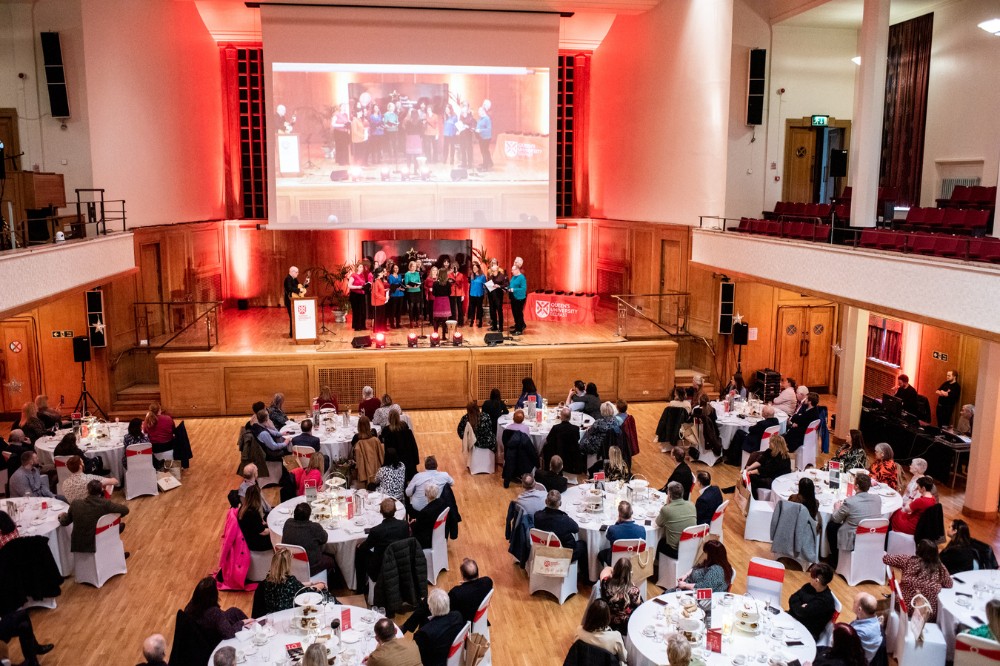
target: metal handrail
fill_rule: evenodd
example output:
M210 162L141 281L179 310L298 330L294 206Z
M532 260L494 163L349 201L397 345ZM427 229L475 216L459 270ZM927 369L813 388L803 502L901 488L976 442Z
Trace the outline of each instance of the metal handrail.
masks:
M691 292L670 291L668 292L641 294L612 294L611 297L617 302L618 318L619 324L617 334L622 337L625 333L627 319L629 312L648 322L668 335L673 336L686 335L687 311L686 301ZM678 301L676 320L674 324L675 330L671 331L658 321L653 319L626 299L635 299L638 298L674 299Z
M223 304L223 301L203 301L181 300L179 301L142 301L133 303L136 337L135 348L153 349L148 343L149 339L149 306L165 306L169 307L178 306L188 307L202 305L208 307L188 323L183 326L154 348L163 349L176 339L190 330L201 321L205 319L206 329L206 348L210 349L213 345L212 341L213 333L213 318L216 323L215 330L216 344L218 340L218 317L214 316ZM147 345L142 345L140 335L145 328ZM144 316L140 316L139 308L144 310Z

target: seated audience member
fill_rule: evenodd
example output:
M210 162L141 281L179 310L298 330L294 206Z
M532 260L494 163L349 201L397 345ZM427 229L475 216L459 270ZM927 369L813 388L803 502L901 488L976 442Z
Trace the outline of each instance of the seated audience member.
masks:
M329 538L326 530L318 523L310 520L311 514L311 506L306 502L301 502L294 507L292 519L285 522L282 532L281 543L303 547L309 559L310 575L315 576L324 571L335 571L336 567L332 556L325 552L324 548Z
M606 460L609 456L610 446L617 446L622 443L622 434L620 425L616 417L617 412L613 403L608 401L601 404L599 414L594 423L585 431L580 443L581 450L587 455L596 455L599 460ZM592 467L591 472L595 471Z
M321 388L316 401L320 410L325 409L333 409L338 413L340 409L337 397L327 385Z
M145 443L149 443L149 438L143 430L143 420L138 418L134 418L129 421L126 434L123 439L124 447Z
M629 556L618 559L613 568L606 568L601 572L599 586L600 598L607 602L611 616L609 627L627 636L628 621L632 613L642 602L640 590L632 580L632 564Z
M955 519L949 525L947 531L949 542L941 552L940 557L943 563L952 575L966 571L972 570L978 566L979 569L997 569L997 561L992 549L988 544L972 538L967 523L959 519Z
M586 384L580 379L574 381L573 385L569 391L564 404L569 407L576 402L582 402L582 398L586 393ZM575 411L579 411L579 408L572 410Z
M184 611L205 633L213 646L222 641L234 638L237 632L245 625L248 618L242 610L236 607L232 607L223 611L220 607L216 580L209 575L198 582L191 598Z
M388 417L388 425L381 430L380 437L386 450L394 448L404 466L406 484L416 475L420 460L418 447L412 431L398 412L390 411Z
M118 485L118 480L110 477L105 477L84 473L84 464L79 456L74 455L65 463L70 475L61 482L61 493L68 503L88 497L87 487L90 481L99 481L108 493L112 493L114 487Z
M493 581L488 577L480 577L477 563L473 559L465 558L460 568L463 582L451 588L448 594L452 609L462 615L463 621L472 622L486 596L494 587ZM422 626L430 619L430 612L425 599L415 610L407 620L400 628L405 633L410 633Z
M809 477L804 477L799 479L797 486L799 491L790 496L788 501L802 504L806 509L811 517L817 524L817 532L821 527L821 522L819 514L819 504L816 495L814 482Z
M681 486L683 493L683 499L688 500L690 496L690 492L694 483L694 476L689 466L686 462L686 453L684 447L675 447L671 452L671 456L675 462L675 468L666 482L659 492L665 492L668 485L672 482L676 482Z
M144 639L142 650L143 657L146 661L136 666L168 666L167 661L167 646L165 638L160 634L154 634Z
M898 384L894 396L902 400L904 411L915 414L919 411L919 396L915 388L909 384L909 377L905 374L900 374L897 379Z
M61 438L53 452L53 457L60 456L79 456L82 460L84 471L88 474L100 474L104 472L103 463L99 457L92 458L88 458L84 452L78 447L76 434L68 433Z
M353 438L350 458L355 462L355 472L358 482L370 490L374 488L376 475L384 460L384 445L370 425L369 419L361 415L358 422L358 431Z
M429 503L422 509L411 513L412 518L411 529L412 534L420 543L423 548L428 549L432 547L433 532L437 519L444 510L448 508L448 504L439 496L440 490L438 486L430 485L426 488L425 495Z
M811 422L820 419L819 402L819 395L814 392L808 392L805 401L805 407L798 409L789 421L786 432L784 436L790 453L797 451L803 444L806 431Z
M532 378L525 376L522 380L522 391L515 405L517 409L525 409L528 396L532 396L538 409L542 408L542 396L538 390Z
M841 472L852 469L866 469L868 466L867 454L865 448L864 439L861 432L857 430L851 430L849 434L849 439L842 444L829 462L837 461L840 465Z
M795 412L798 402L796 395L796 383L794 379L790 377L786 377L781 380L780 386L781 390L779 394L773 401L773 406L776 410L780 410L790 417Z
M232 646L224 646L216 651L213 657L212 666L234 666L238 663L236 649Z
M267 426L268 415L266 410L262 409L256 413L256 423L252 424L251 431L254 437L264 450L267 460L277 461L283 459L291 450L287 438L274 429Z
M883 442L875 445L875 459L871 465L870 472L873 478L880 483L887 485L894 490L897 490L899 469L893 459L893 450L888 444Z
M666 489L667 502L661 509L655 521L657 526L663 528L664 534L657 546L657 552L662 553L673 559L677 559L679 542L683 530L696 525L696 509L690 501L683 499L683 489L678 482L669 482Z
M913 556L885 554L883 558L883 563L901 570L900 585L901 591L905 599L911 599L918 594L924 594L931 606L933 612L927 622L935 622L937 615L939 593L941 589L953 587L953 581L948 571L941 561L936 545L928 539L922 539L916 545L916 554Z
M622 450L619 446L611 445L608 450L608 457L604 464L605 479L608 481L618 481L629 482L633 477L628 462L623 458Z
M127 516L130 510L127 506L115 503L105 498L102 482L92 479L87 485L88 496L84 499L75 501L70 504L67 512L59 514L58 519L61 525L74 525L71 538L71 551L75 553L96 553L96 530L97 524L101 517L108 514L117 514L121 517ZM119 530L123 531L125 527L124 523L120 523ZM126 559L130 553L125 553Z
M534 515L534 525L537 529L554 533L559 540L562 548L567 548L573 551L572 561L586 560L586 543L577 540L580 525L561 509L561 493L553 490L547 493L545 501L545 508ZM586 576L587 566L579 566L580 577Z
M562 458L566 471L573 474L580 474L586 471L586 457L582 452L580 445L581 432L580 427L570 422L572 413L569 408L564 407L559 410L559 422L551 428L541 452L542 459L546 466L550 463L552 457L557 455Z
M818 648L816 659L812 662L812 666L867 666L863 646L853 626L843 623L836 623L834 626L832 642L832 646L822 646Z
M274 427L279 430L288 423L289 419L284 410L284 394L279 392L274 394L271 404L267 408L269 418Z
M7 544L20 536L18 530L17 526L9 514L0 509L0 550Z
M430 620L415 632L413 639L418 648L423 666L446 666L451 645L464 626L465 621L459 612L451 610L449 596L439 588L434 588L429 592L427 601L431 616Z
M482 413L477 402L475 400L467 402L466 413L461 418L457 427L459 439L465 441L466 426L471 426L471 434L476 448L485 449L496 452L496 424L489 416ZM471 450L466 450L467 455L471 454Z
M971 437L973 429L975 410L974 404L966 404L961 407L960 414L954 429L957 434L969 437Z
M258 469L256 465L252 463L248 463L243 469L241 485L238 488L238 493L241 498L245 496L247 489L253 486L259 488L258 480ZM271 507L265 496L261 492L261 502L265 517L270 512Z
M375 412L372 418L372 424L381 427L388 425L389 420L389 412L394 411L402 415L402 408L397 404L395 404L389 394L384 394L381 399L380 406Z
M324 459L322 454L317 452L312 454L305 468L301 467L295 468L291 472L296 484L296 491L298 496L304 496L306 485L319 488L323 485L323 475Z
M481 405L481 411L489 415L494 424L498 423L500 416L509 414L509 408L503 400L501 392L498 388L491 389L490 398Z
M803 385L799 385L796 389L796 398L797 402L795 410L790 416L794 416L809 408L808 398L809 388Z
M703 543L703 554L701 558L693 567L690 572L678 579L678 588L684 590L691 590L705 588L710 588L715 592L728 592L732 584L734 572L732 567L728 560L727 550L722 542L715 540L710 540Z
M691 645L684 635L678 632L673 632L666 637L668 666L689 666L692 659Z
M62 423L62 415L59 410L49 406L47 395L38 395L35 399L36 410L38 418L41 420L46 429L53 430L59 427Z
M25 659L22 666L39 666L38 656L46 654L54 649L54 644L40 644L36 638L28 612L24 609L4 611L0 617L0 641L7 642L11 641L15 636L19 639L21 651Z
M328 666L329 661L326 647L319 643L314 643L306 649L302 659L298 666Z
M358 551L363 554L366 565L365 570L358 573L367 572L367 577L377 582L386 549L393 543L410 537L410 527L406 521L396 518L396 502L389 498L384 498L378 507L382 517L382 522L372 528L366 539L358 547ZM359 580L359 587L365 587L365 580Z
M0 458L0 470L5 466L8 472L8 480L12 477L17 470L21 467L21 457L24 452L29 451L34 451L34 447L27 439L21 430L15 429L9 433L7 442L4 442L2 437L0 437L0 451L8 455L9 459L4 463L2 458Z
M571 399L568 399L566 405L573 411L580 411L596 420L601 417L601 401L598 393L596 384L592 382L586 384L582 396L571 392Z
M937 503L934 493L935 484L930 476L923 476L918 478L918 487L922 493L914 500L905 500L902 508L892 514L890 522L892 530L905 534L914 535L919 520L924 511Z
M923 494L917 483L920 478L925 475L928 467L926 459L921 458L913 458L910 464L909 469L911 478L902 494L904 502L916 499Z
M413 509L420 510L424 508L428 502L425 495L426 489L429 485L435 485L440 490L445 484L452 485L455 481L448 473L438 470L438 464L435 456L428 456L425 462L425 470L416 474L406 487L406 494L410 499L410 503Z
M780 435L775 434L769 438L768 448L762 452L756 461L747 465L746 470L750 478L751 488L755 495L759 489L770 489L773 480L783 475L791 473L792 462L788 452L785 439Z
M366 416L369 420L373 418L376 411L381 405L381 401L375 397L373 388L369 386L364 386L362 393L362 399L359 403L358 408L358 414Z
M616 656L622 665L626 664L627 654L621 633L610 627L611 615L609 605L604 599L598 598L590 601L585 612L581 626L577 629L576 638L588 644L602 649Z
M25 402L22 408L19 424L19 427L32 443L37 443L38 440L52 434L52 429L46 427L38 416L37 408L34 402Z
M386 618L381 618L374 626L374 635L377 645L375 649L367 658L367 666L421 666L421 653L415 642L405 637L397 639L395 623Z
M383 463L376 474L377 491L381 493L386 497L390 497L401 501L405 500L405 487L406 483L405 474L405 467L399 458L396 448L386 448Z
M711 474L707 471L699 471L695 477L696 486L699 491L699 495L695 503L697 524L703 524L710 525L715 512L723 502L723 496L721 491L718 486L712 485L712 481Z
M547 490L556 490L561 493L565 492L568 486L568 480L563 474L563 460L559 455L553 455L548 462L548 471L541 469L535 474L535 481Z
M9 485L10 497L34 497L53 498L57 497L50 489L48 477L40 473L36 453L32 450L26 450L20 455L21 465L9 478Z
M857 528L862 520L881 517L881 498L869 492L871 485L871 478L864 474L857 474L855 481L855 494L843 500L833 513L825 529L830 551L829 560L831 566L836 567L839 560L839 550L853 551L854 547Z
M962 633L994 641L1000 641L1000 598L994 598L987 602L985 610L986 623Z
M300 423L301 433L293 437L290 442L292 446L302 446L311 448L316 451L320 451L320 439L313 434L314 422L310 419L305 419Z
M631 504L625 500L618 503L618 517L616 523L607 528L606 537L609 543L609 548L603 549L598 553L598 560L607 566L611 564L612 547L617 540L624 539L646 539L646 528L634 522L633 517L633 510Z
M256 422L257 424L257 413L262 410L266 411L267 405L262 401L255 401L251 407L251 415L244 427L249 431ZM265 425L271 429L275 429L269 418L268 418Z
M264 580L259 583L254 595L253 611L253 617L259 617L283 610L294 608L294 599L305 586L320 590L326 589L326 585L320 581L300 581L291 573L292 563L292 555L288 549L280 548L275 550L269 571Z
M883 642L882 629L878 617L876 617L877 601L873 595L865 592L860 592L855 596L853 608L856 618L850 625L855 631L862 647L865 660L861 666L866 666L873 658Z
M833 578L834 573L831 567L822 563L811 565L808 571L810 576L809 581L789 597L789 604L788 613L802 624L810 633L817 640L835 612L835 603L833 594L829 589L829 585Z
M512 422L504 427L504 431L519 431L530 437L530 424L526 423L524 410L517 408L512 415Z
M781 425L776 415L776 408L771 405L764 405L761 409L762 420L761 420L749 427L748 431L737 430L732 443L736 444L738 439L742 451L750 453L760 451L764 433L768 428ZM739 433L745 433L742 437Z
M547 487L539 487L533 475L529 474L524 474L521 479L522 491L515 501L516 504L522 508L526 515L532 515L544 509L547 492Z
M173 451L174 430L175 426L174 421L170 414L165 411L159 403L151 403L143 423L143 429L152 445L154 455Z
M240 529L248 548L252 551L272 551L272 542L270 536L270 531L264 520L264 514L261 499L262 494L258 486L252 486L245 492L242 503L237 515Z

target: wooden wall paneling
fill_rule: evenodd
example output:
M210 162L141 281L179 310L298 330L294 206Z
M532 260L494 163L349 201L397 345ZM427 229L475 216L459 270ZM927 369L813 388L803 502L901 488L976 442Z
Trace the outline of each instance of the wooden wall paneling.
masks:
M961 398L961 404L975 404L979 369L980 339L967 335L963 335L960 347L960 359L959 366L960 370Z
M173 414L187 416L200 416L225 414L225 383L223 367L197 363L174 366L160 366L159 381L161 392L161 401L164 407ZM239 413L244 413L248 411L251 400Z
M613 400L619 395L619 375L620 359L615 357L591 357L586 355L551 358L543 358L541 372L542 384L547 395L554 393L559 396L561 386L563 394L567 393L577 379L596 384L602 400Z
M718 303L719 295L718 280L713 277L713 272L709 270L691 266L688 271L689 310L688 329L692 334L698 335L711 339L715 337L717 329Z
M635 294L651 294L660 292L659 276L660 249L658 240L652 229L644 228L633 228L629 230L627 245L630 251L627 261L630 265L629 276L630 283L629 292Z
M166 232L164 238L165 242L161 244L161 262L165 269L164 290L164 300L180 300L186 298L194 286L191 276L193 265L193 261L190 256L190 251L188 235L181 230Z
M630 249L628 240L627 227L613 221L601 220L596 225L596 237L597 259L601 261L608 261L618 263L628 262Z
M259 399L269 403L275 392L282 392L285 397L285 412L304 412L311 404L312 392L310 391L309 370L308 366L280 365L253 365L255 366L226 368L224 372L226 413L249 412L250 406Z
M737 281L736 286L735 303L736 311L743 315L743 320L752 328L756 328L758 337L743 348L742 365L745 377L756 370L774 366L773 354L775 337L775 312L774 287L753 282Z
M622 370L619 384L620 388L618 396L626 400L663 400L672 388L674 383L674 372L664 373L663 368L675 368L675 354L669 353L662 354L625 355L621 366Z
M471 364L470 354L455 353L430 364L424 360L394 360L386 366L386 392L391 395L407 396L408 408L431 408L441 404L453 404L458 396L465 396L464 403L471 394L470 382Z
M961 334L930 326L924 326L921 338L920 351L918 366L919 383L916 387L919 393L928 397L930 401L932 410L936 407L936 396L934 392L945 380L945 375L948 370L960 370ZM947 356L947 361L934 357L935 354Z

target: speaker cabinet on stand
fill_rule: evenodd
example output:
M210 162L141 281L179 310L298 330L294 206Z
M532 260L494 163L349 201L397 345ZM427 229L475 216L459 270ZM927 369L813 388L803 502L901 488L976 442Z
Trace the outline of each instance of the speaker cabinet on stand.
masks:
M86 376L86 365L91 359L91 346L89 338L84 335L73 338L74 361L81 364L81 391L80 396L74 408L74 412L79 412L83 417L90 413L98 413L107 421L108 416L88 390ZM90 405L93 405L93 411L91 411Z

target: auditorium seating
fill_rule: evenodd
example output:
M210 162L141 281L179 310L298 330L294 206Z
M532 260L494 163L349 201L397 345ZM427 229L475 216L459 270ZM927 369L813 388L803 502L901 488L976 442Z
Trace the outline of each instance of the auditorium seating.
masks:
M833 207L829 204L801 203L779 201L775 205L775 210L762 212L765 220L806 221L816 223L829 223Z
M937 206L941 208L991 208L995 206L997 194L997 187L973 186L965 186L957 185L953 190L950 198L936 200Z
M939 208L925 208L915 207L910 209L904 222L895 225L898 230L972 234L977 236L985 233L989 219L990 211L981 209Z

